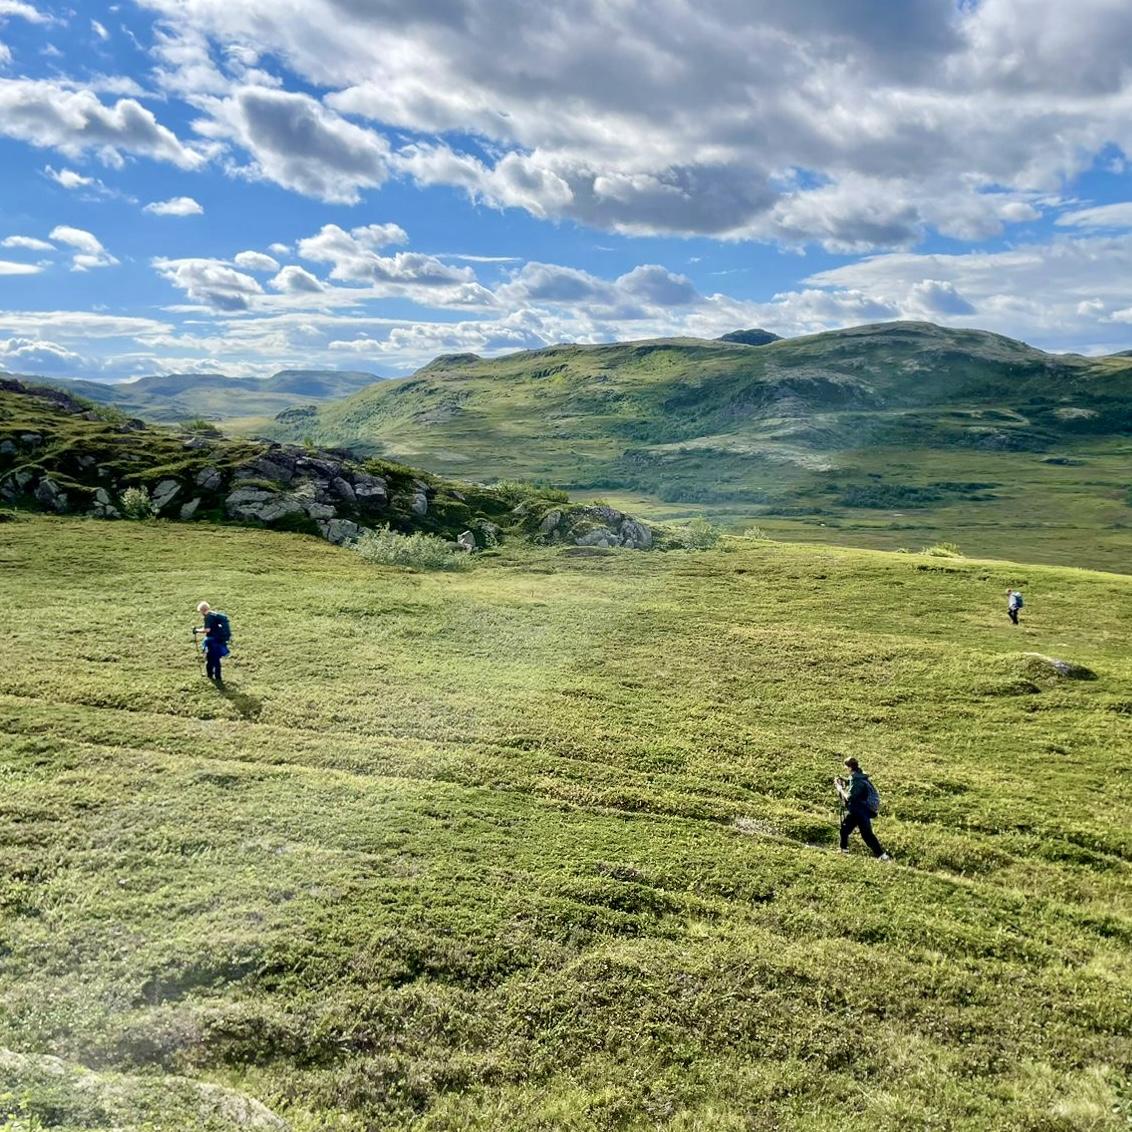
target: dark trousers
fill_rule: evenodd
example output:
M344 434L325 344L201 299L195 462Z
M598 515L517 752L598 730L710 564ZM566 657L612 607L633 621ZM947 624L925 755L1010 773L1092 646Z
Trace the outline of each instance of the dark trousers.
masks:
M212 679L219 683L221 682L221 656L215 655L210 651L206 651L206 674L209 679Z
M865 816L858 816L848 812L843 818L840 828L840 849L847 849L849 836L854 828L858 828L865 843L875 856L880 857L884 851L872 829L871 820Z
M1011 606L1008 610L1008 614L1013 624L1019 624L1018 609Z

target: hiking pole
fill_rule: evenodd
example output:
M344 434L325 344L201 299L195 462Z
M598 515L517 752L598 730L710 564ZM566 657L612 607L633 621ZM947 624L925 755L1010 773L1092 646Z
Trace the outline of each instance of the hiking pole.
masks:
M193 627L191 633L194 650L200 663L200 675L205 676L207 672L204 654L198 643L197 635L201 630L197 627Z

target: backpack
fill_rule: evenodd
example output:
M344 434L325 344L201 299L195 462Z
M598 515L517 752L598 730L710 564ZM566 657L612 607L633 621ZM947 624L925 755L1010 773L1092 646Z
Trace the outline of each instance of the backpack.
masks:
M222 644L227 645L231 640L231 629L229 619L226 614L219 612L213 612L209 615L213 620L209 630L216 630L212 633Z
M865 779L867 791L865 802L866 810L870 818L875 818L879 816L880 810L880 800L878 791L872 783L867 777Z
M1014 603L1016 609L1021 609L1024 605L1023 596L1020 591L1015 591L1013 595Z

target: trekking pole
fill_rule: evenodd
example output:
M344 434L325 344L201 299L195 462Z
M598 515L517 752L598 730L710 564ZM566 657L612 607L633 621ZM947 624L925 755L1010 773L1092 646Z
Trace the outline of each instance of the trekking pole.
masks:
M191 635L194 651L200 664L200 672L202 676L206 675L206 664L203 652L199 645L197 636L198 632L198 628L194 627L191 632Z

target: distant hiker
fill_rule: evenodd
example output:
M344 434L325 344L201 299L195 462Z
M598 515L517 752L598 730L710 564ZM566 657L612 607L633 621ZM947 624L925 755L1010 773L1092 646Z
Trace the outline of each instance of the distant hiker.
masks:
M873 832L871 822L879 813L879 794L865 773L861 770L857 759L849 756L843 764L851 771L849 780L834 777L834 786L846 810L840 826L840 851L848 854L848 837L855 828L859 829L863 840L876 858L887 861L891 859L880 844Z
M194 636L198 633L204 633L203 649L206 661L206 676L218 684L222 683L221 670L221 659L229 654L228 642L231 638L230 622L226 614L212 610L208 602L202 600L197 607L198 613L202 615L204 625L193 629Z
M1019 625L1019 612L1023 607L1024 603L1022 594L1016 590L1008 588L1006 591L1007 598L1008 612L1011 622L1015 625Z

